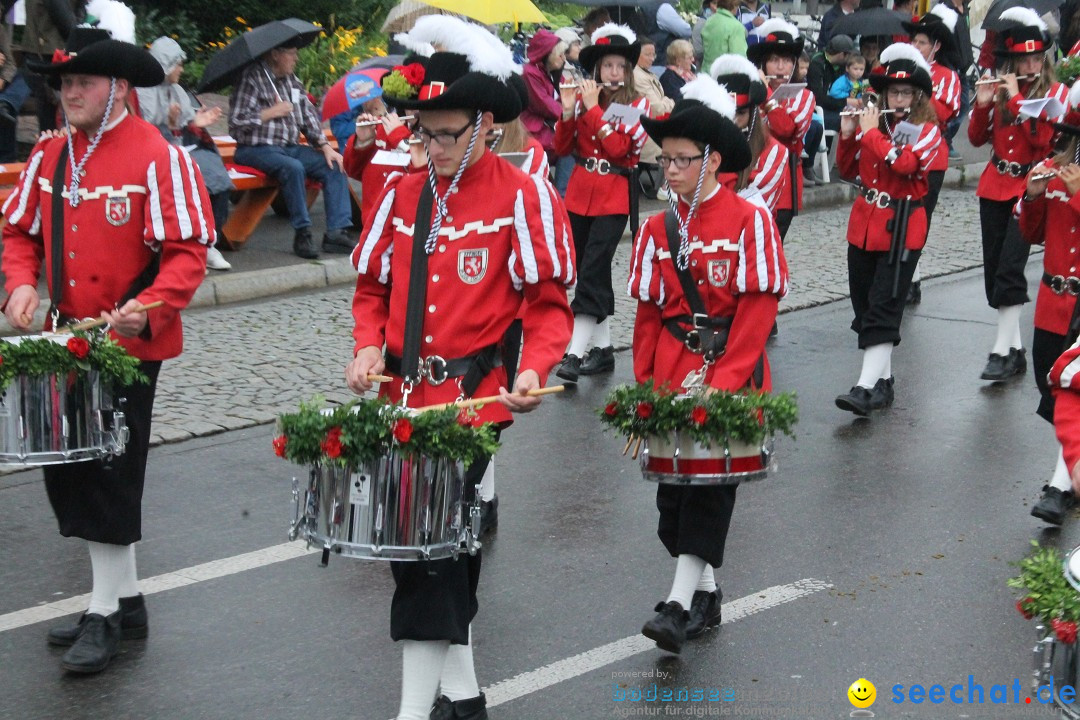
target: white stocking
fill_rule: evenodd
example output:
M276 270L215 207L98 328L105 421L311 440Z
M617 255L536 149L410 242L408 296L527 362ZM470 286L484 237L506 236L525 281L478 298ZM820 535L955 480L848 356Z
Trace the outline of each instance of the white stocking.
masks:
M402 640L403 659L401 700L397 720L428 720L435 699L449 646L449 641L428 641Z
M678 602L685 611L690 609L693 593L701 579L704 570L707 565L705 560L697 556L686 554L682 554L678 556L675 575L672 586L667 602Z

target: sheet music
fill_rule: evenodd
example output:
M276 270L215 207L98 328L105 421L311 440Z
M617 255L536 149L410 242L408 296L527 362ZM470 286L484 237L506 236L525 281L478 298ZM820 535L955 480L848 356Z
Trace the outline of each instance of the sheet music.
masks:
M806 83L787 83L778 87L771 95L771 99L781 102L797 97L803 89L807 87Z
M619 124L627 126L636 124L643 113L641 110L635 107L618 103L612 103L605 111L602 119L606 122L615 125Z
M897 146L904 145L912 145L917 141L921 133L921 126L907 121L900 121L894 128L892 134L892 140Z

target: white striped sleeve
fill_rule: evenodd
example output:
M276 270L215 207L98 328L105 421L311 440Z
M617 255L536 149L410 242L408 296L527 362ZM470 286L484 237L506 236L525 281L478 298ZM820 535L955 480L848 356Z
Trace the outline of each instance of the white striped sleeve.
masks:
M25 216L29 203L32 194L40 192L37 179L44 153L43 148L34 153L26 164L13 191L4 204L2 211L8 222L17 226Z
M150 245L154 241L159 242L163 241L165 236L165 226L162 209L157 173L157 160L150 162L147 168L147 187L148 195L147 204L149 209L150 233Z
M514 226L518 241L519 260L522 272L521 276L526 284L535 284L539 282L539 271L537 265L537 260L533 245L533 239L525 209L524 194L520 188L516 195L514 210ZM515 281L515 289L521 288ZM515 277L520 273L514 273Z
M390 219L396 195L396 187L391 187L384 194L371 222L362 234L359 242L353 253L353 264L359 274L371 274L372 269L370 266L372 257L377 254L381 260L377 276L379 283L386 284L389 279L390 261L393 246ZM380 245L384 246L380 252L376 252Z
M779 197L779 191L782 186L781 180L785 177L787 150L779 143L774 143L768 152L759 157L758 164L752 183L760 192L771 212L775 210Z

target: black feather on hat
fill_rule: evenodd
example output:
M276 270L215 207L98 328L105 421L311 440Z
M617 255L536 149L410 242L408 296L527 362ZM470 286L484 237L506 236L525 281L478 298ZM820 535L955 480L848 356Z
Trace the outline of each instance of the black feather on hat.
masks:
M636 35L629 27L613 23L607 23L593 32L591 36L591 44L580 51L578 60L586 74L591 75L597 62L603 57L610 55L616 55L625 58L632 66L636 64L640 55L641 46Z
M148 51L129 43L110 39L109 33L103 29L76 27L71 31L64 50L56 50L50 62L27 61L26 65L31 71L47 76L50 86L58 88L62 74L79 74L121 78L128 80L134 87L152 87L164 82L164 72L159 64Z

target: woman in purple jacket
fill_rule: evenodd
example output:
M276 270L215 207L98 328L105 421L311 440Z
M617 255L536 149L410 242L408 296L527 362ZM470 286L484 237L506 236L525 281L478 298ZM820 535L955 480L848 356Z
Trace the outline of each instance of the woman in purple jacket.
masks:
M528 90L529 102L520 117L526 128L550 155L553 149L554 125L561 115L562 109L556 83L561 76L565 63L565 44L554 33L540 28L530 41L527 54L529 62L523 68L523 79Z

